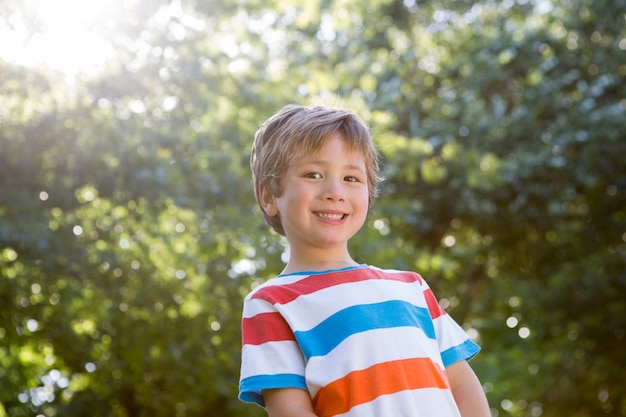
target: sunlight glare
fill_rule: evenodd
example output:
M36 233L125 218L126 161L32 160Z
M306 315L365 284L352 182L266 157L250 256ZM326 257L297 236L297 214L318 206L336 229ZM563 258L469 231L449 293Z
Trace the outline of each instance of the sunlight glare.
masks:
M22 5L22 12L25 16L15 14L7 32L7 26L3 24L2 36L9 41L0 52L0 57L15 64L32 67L41 66L60 71L70 77L79 73L94 74L114 55L114 49L112 45L98 29L103 27L105 23L121 10L121 0L101 2L89 2L81 0L27 0ZM36 33L30 31L26 21L36 21L38 30Z

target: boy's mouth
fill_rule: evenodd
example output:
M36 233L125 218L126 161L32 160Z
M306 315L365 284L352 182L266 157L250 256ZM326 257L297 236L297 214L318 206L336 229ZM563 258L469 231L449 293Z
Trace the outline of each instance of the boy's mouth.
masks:
M316 215L321 218L323 219L330 220L340 220L344 218L346 214L338 213L333 213L317 212Z

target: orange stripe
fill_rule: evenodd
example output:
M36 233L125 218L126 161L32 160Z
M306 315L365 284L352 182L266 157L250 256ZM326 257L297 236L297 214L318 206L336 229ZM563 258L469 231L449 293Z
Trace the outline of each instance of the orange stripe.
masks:
M323 417L345 413L355 406L369 402L382 395L391 394L401 391L425 388L436 388L445 389L450 387L445 370L428 358L412 358L378 364L366 369L355 371L321 388L313 399L313 405L318 416Z

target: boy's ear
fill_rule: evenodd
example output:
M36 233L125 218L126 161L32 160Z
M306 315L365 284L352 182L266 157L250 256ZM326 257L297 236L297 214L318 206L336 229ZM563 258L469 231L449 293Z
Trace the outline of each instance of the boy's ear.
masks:
M264 184L259 184L259 194L261 206L266 214L271 217L275 216L279 213L276 204L275 197Z

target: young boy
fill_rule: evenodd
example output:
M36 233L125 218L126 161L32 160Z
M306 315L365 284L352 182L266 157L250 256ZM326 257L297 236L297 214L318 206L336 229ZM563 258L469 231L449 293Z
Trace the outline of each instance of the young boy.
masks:
M244 300L242 362L239 399L264 406L270 417L443 417L454 416L490 417L490 411L480 383L467 362L480 349L440 307L425 281L416 273L382 269L355 262L348 252L348 241L364 224L368 210L376 197L379 178L378 157L367 126L350 110L289 105L265 122L256 134L251 155L251 166L257 199L268 225L288 239L291 257L281 274L254 289Z

